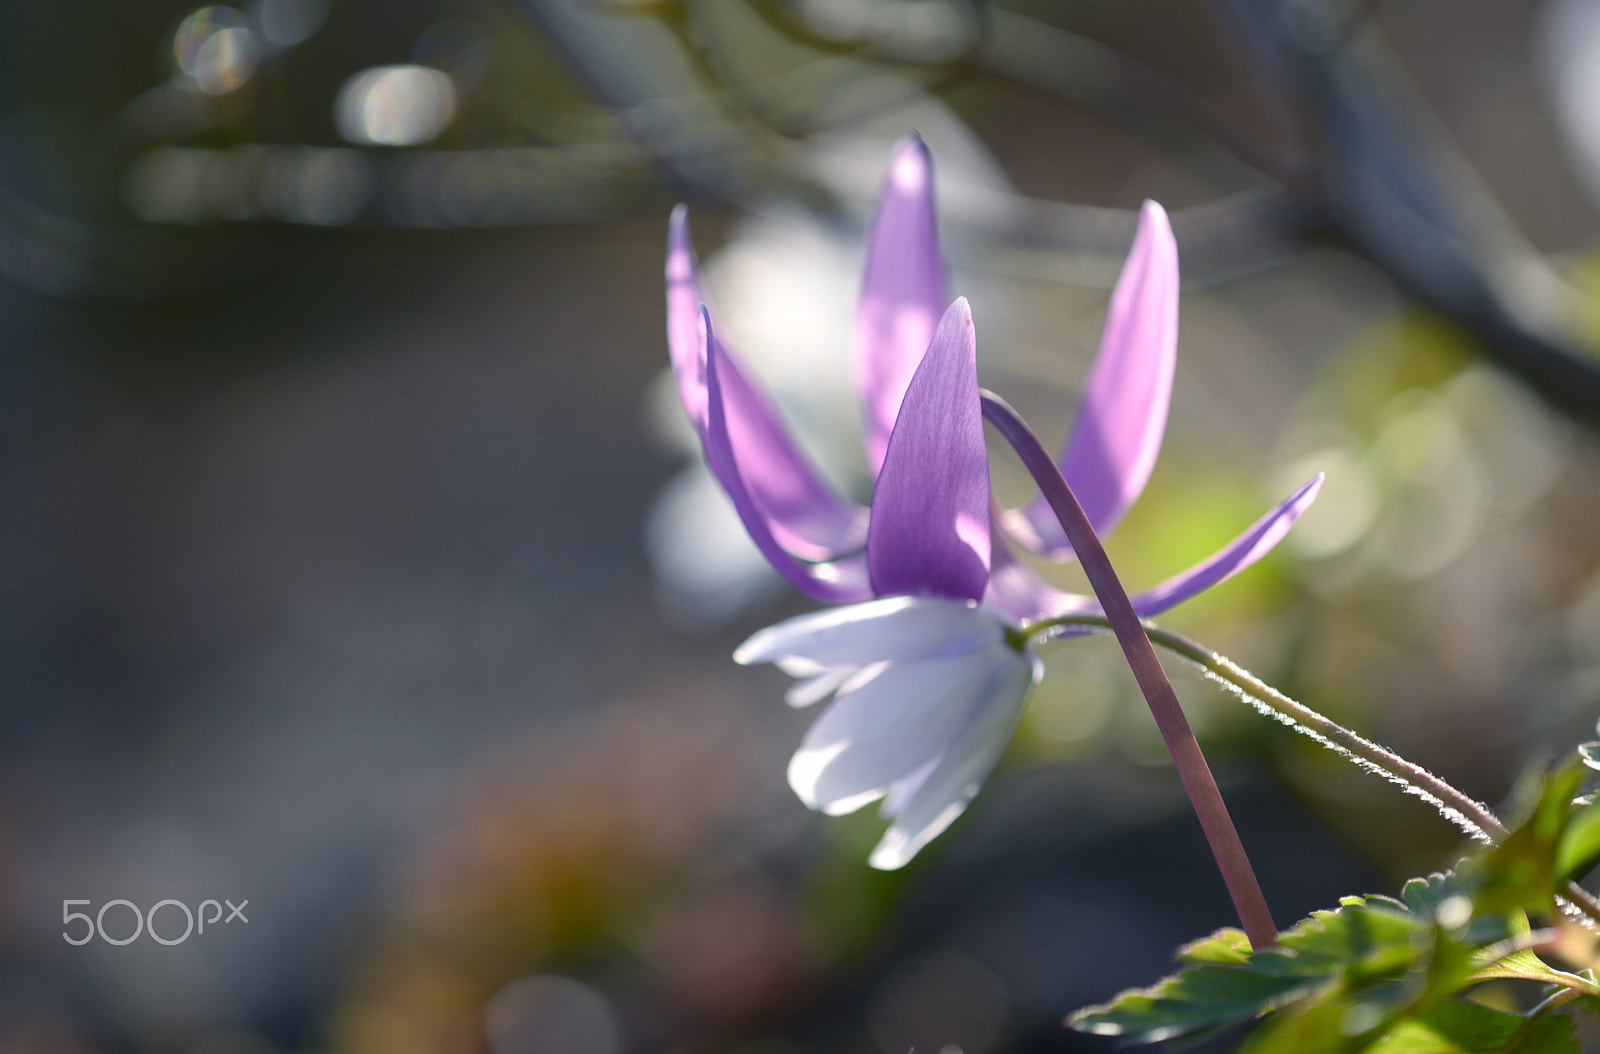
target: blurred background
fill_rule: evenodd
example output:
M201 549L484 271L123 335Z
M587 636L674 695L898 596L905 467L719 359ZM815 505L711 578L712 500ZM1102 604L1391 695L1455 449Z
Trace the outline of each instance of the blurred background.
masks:
M1329 473L1320 501L1266 562L1163 621L1494 803L1529 758L1569 751L1600 717L1600 0L254 0L236 8L141 0L0 7L0 1052L626 1054L653 1051L925 1053L1108 1050L1111 1042L1066 1032L1061 1017L1164 972L1176 944L1230 923L1232 912L1157 734L1114 645L1100 638L1046 648L1047 676L997 773L963 819L902 873L873 873L864 862L882 823L806 813L782 779L811 715L782 705L785 677L730 663L752 630L809 606L765 569L701 464L664 372L662 246L674 202L687 200L712 293L736 343L831 477L867 497L853 398L846 377L864 228L893 140L920 130L934 150L953 290L971 298L983 382L1013 401L1053 446L1068 427L1140 201L1170 209L1185 279L1176 390L1163 455L1145 496L1109 550L1130 586L1151 585L1219 546L1316 471ZM1458 844L1427 810L1170 664L1280 921L1446 864ZM63 940L58 904L249 902L240 918L171 943ZM993 459L1002 498L1029 493L1014 459ZM134 931L129 906L102 917L110 938Z

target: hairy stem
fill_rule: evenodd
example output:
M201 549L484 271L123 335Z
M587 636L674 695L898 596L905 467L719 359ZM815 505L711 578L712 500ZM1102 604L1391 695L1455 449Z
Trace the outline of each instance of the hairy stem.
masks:
M1478 841L1494 843L1508 832L1504 824L1489 808L1426 769L1361 736L1273 688L1230 659L1186 637L1145 621L1142 625L1149 640L1201 667L1208 677L1251 703L1255 708L1350 759L1360 767L1384 777L1435 807L1441 815ZM1027 625L1027 634L1046 640L1054 629L1076 626L1113 629L1111 620L1104 615L1082 614L1040 620ZM1575 882L1569 882L1563 897L1591 919L1600 922L1600 901Z
M999 397L986 390L981 393L983 414L1016 450L1063 527L1135 675L1197 815L1248 938L1255 949L1276 945L1278 933L1254 872L1212 774L1147 635L1092 526L1050 454L1023 419Z
M1506 827L1489 808L1426 769L1369 740L1278 691L1226 657L1180 635L1164 629L1147 630L1155 642L1201 667L1209 677L1234 691L1274 717L1405 786L1409 792L1424 799L1470 836L1484 842L1496 841L1507 833Z

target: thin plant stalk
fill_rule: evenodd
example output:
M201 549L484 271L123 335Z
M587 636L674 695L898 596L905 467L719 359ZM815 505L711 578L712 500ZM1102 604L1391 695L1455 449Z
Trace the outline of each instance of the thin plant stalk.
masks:
M1507 834L1505 826L1489 808L1422 767L1361 736L1273 688L1231 660L1190 639L1147 621L1143 626L1151 641L1199 666L1208 677L1246 699L1259 710L1348 757L1361 766L1401 785L1407 792L1426 801L1471 838L1490 844ZM1086 614L1040 620L1029 625L1028 632L1044 640L1051 628L1077 626L1111 629L1111 623L1105 616Z
M1509 832L1492 810L1426 769L1338 724L1333 720L1278 691L1230 659L1182 635L1145 620L1142 625L1149 640L1200 667L1208 677L1238 695L1263 712L1352 760L1360 767L1400 785L1404 790L1434 806L1442 816L1476 840L1493 844ZM1048 639L1051 630L1073 626L1115 629L1106 615L1082 614L1041 619L1028 625L1026 633L1041 640ZM1591 919L1600 922L1600 901L1576 882L1568 882L1564 897Z
M1087 516L1047 450L1023 419L999 397L986 390L981 392L983 415L1011 444L1035 480L1070 541L1144 695L1196 813L1252 948L1267 948L1277 944L1277 929L1247 856L1213 776L1152 645Z

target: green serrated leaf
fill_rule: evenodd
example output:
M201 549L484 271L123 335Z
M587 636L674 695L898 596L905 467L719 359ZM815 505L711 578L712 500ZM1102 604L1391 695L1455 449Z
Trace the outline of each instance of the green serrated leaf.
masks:
M1320 911L1280 935L1280 947L1247 954L1242 934L1227 929L1186 947L1182 953L1191 966L1149 988L1123 992L1107 1004L1082 1009L1067 1020L1070 1026L1081 1031L1120 1036L1132 1042L1148 1043L1242 1023L1265 1011L1288 1007L1333 991L1400 976L1429 949L1431 928L1425 921L1391 901L1351 897L1336 911Z
M1401 892L1401 899L1407 908L1450 931L1452 937L1469 946L1493 944L1512 936L1508 914L1480 911L1474 901L1478 891L1478 879L1475 875L1446 871L1433 873L1423 878L1414 878L1407 881ZM1468 920L1464 930L1459 919L1465 909Z
M1307 984L1303 978L1265 975L1240 965L1206 965L1191 967L1146 989L1124 991L1107 1004L1081 1009L1068 1018L1067 1024L1078 1031L1122 1037L1133 1043L1151 1043L1241 1023L1281 1003Z
M1393 901L1346 897L1336 911L1318 911L1281 935L1279 949L1269 949L1252 955L1251 965L1264 971L1306 977L1351 972L1370 977L1404 968L1418 956L1419 943L1429 930L1422 919L1393 905Z
M1495 1036L1515 1037L1514 1054L1568 1054L1572 1027L1563 1017L1524 1025L1522 1017L1447 1001L1472 985L1495 977L1530 980L1600 997L1600 987L1588 979L1553 968L1534 954L1527 911L1550 912L1565 879L1564 867L1578 867L1600 855L1600 806L1574 806L1572 797L1585 778L1583 768L1575 761L1523 783L1525 817L1498 844L1480 849L1456 869L1408 881L1399 897L1343 897L1337 910L1317 912L1280 935L1278 947L1252 953L1243 932L1227 928L1180 949L1184 969L1151 988L1124 992L1108 1004L1079 1011L1067 1023L1078 1029L1142 1042L1205 1035L1269 1014L1242 1049L1250 1054L1352 1054L1372 1048L1388 1054L1496 1051Z
M1225 927L1208 936L1181 946L1175 956L1181 963L1245 963L1253 952L1248 937L1242 930L1232 927Z
M1581 1046L1574 1033L1572 1019L1563 1015L1546 1015L1530 1025L1523 1015L1499 1011L1463 1000L1447 1000L1417 1016L1398 1023L1367 1048L1367 1054L1500 1054L1516 1036L1515 1054L1581 1054Z
M1454 871L1433 872L1427 876L1409 879L1402 888L1400 900L1411 910L1430 919L1435 917L1439 905L1452 896L1461 895L1471 896L1473 884L1470 880Z

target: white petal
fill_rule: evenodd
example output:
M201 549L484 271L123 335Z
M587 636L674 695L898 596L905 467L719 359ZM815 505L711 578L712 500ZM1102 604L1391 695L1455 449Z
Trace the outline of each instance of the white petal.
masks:
M746 664L794 658L808 659L823 666L856 665L878 661L900 661L958 655L1001 641L1005 625L993 614L962 601L945 598L897 596L832 608L789 619L757 632L734 651L735 661Z
M847 679L857 672L857 668L850 666L839 666L799 681L789 687L785 695L785 702L792 708L805 708L832 694Z
M810 729L787 770L791 787L808 807L836 814L851 811L880 796L893 784L945 752L967 724L998 676L996 660L1012 665L996 648L960 656L895 664L848 693L842 692Z
M1031 657L1011 652L1011 661L995 675L982 701L934 769L919 784L900 797L897 817L869 858L871 866L888 871L908 864L918 851L960 816L1004 751L1022 711L1035 671Z
M892 784L885 796L880 811L880 817L893 818L903 809L906 803L916 792L933 772L945 755L942 753L930 759L922 766L910 774Z
M880 661L857 668L839 687L838 694L847 695L864 686L893 666L892 662Z
M798 679L813 678L827 671L830 667L812 660L793 656L785 656L777 659L773 662L781 671L790 676Z

